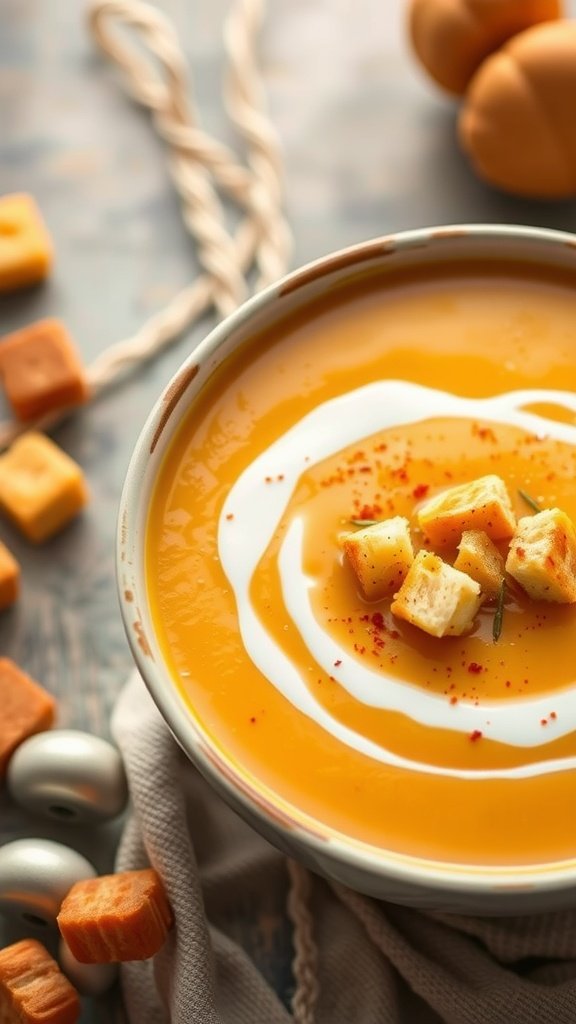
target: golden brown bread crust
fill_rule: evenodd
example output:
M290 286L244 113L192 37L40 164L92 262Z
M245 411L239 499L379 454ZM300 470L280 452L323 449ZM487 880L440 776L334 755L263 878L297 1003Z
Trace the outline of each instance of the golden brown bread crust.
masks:
M483 596L488 600L492 600L498 594L504 574L504 560L497 547L484 531L470 530L463 533L458 549L458 555L454 563L455 568L465 573L480 584Z
M430 498L418 511L418 523L424 534L433 545L441 547L454 546L460 541L463 532L467 530L482 530L493 540L507 539L513 535L516 523L509 496L502 478L489 474L464 484L447 489Z
M400 586L407 574L414 557L408 522L406 518L398 516L346 535L342 542L345 553L355 573L365 597L372 600L390 597Z
M478 174L492 184L504 190L521 195L548 198L560 198L576 194L576 133L574 129L576 104L576 22L560 21L538 26L523 32L485 62L473 79L459 121L459 137Z
M561 603L576 603L576 531L569 517L561 510L555 508L545 510L533 516L528 516L519 520L506 563L506 570L522 587L532 599Z
M408 14L409 31L414 51L427 71L436 82L451 93L463 95L472 77L485 59L500 48L506 41L525 29L542 22L560 18L563 12L561 0L412 0Z
M482 601L479 585L468 576L450 566L435 554L420 550L391 606L392 613L434 637L459 636L469 631Z

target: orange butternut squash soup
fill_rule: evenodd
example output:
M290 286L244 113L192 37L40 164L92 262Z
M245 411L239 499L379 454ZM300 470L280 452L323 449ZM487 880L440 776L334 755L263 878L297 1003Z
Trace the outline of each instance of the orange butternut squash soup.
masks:
M556 861L576 856L576 534L576 278L526 266L495 263L438 267L418 273L374 276L343 287L256 337L216 370L180 426L162 465L148 513L147 584L157 634L173 679L204 729L236 768L284 807L347 837L400 853L465 864L525 864ZM492 497L473 498L482 487L495 488Z

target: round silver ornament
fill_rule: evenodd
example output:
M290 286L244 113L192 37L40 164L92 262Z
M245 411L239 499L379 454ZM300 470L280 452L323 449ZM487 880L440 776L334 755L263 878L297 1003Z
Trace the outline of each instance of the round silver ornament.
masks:
M96 871L89 861L76 851L50 840L28 838L11 842L0 847L0 912L10 915L40 930L54 925L63 900L74 883L85 878L95 877Z
M26 809L64 823L96 823L116 816L124 809L127 799L127 784L121 756L116 748L101 738L76 730L50 730L33 736L24 741L13 754L7 770L7 785L12 798Z

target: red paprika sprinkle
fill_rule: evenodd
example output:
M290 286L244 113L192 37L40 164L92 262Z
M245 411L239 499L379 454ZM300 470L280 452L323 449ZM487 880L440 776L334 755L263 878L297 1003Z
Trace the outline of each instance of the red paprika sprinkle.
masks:
M423 484L419 484L413 490L412 494L415 499L419 499L425 497L430 489L429 485Z
M477 674L482 673L483 669L481 665L475 662L470 662L468 666L468 672L472 674Z
M334 666L337 667L341 665L342 663L341 659L339 659L334 662Z
M471 732L469 738L471 742L475 742L479 740L483 737L483 735L482 731L476 729Z
M362 519L378 519L382 512L382 508L379 504L367 505L366 504L361 507L357 518Z
M234 519L234 515L231 513L230 513L226 515L226 520L229 521L233 520Z

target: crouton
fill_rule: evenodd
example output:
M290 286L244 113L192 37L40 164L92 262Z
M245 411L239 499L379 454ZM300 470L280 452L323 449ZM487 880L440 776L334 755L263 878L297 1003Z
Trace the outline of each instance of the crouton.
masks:
M496 597L499 591L504 572L504 560L498 549L485 532L474 530L466 530L462 535L458 548L458 555L454 563L454 568L463 572L479 583L484 597L490 600Z
M48 729L52 726L56 712L56 702L52 696L8 658L0 658L0 768L0 783L5 772L12 754L21 743L30 736Z
M16 417L22 421L29 421L45 415L52 410L74 405L85 401L88 395L88 389L80 358L71 338L62 322L55 319L45 319L31 324L7 336L0 341L0 375L7 398Z
M576 531L573 523L565 513L556 507L520 519L512 541L506 564L506 570L532 599L562 603L576 603Z
M34 284L46 277L50 270L53 260L52 244L38 208L32 196L23 193L0 196L0 292L7 292Z
M6 546L0 541L0 611L6 609L16 601L19 595L20 587L20 566Z
M174 921L161 878L154 869L148 868L87 879L74 884L65 898L57 919L61 934L75 958L82 963L103 963L142 960L152 957L162 946Z
M0 456L0 507L16 524L28 539L36 543L41 543L62 529L82 508L88 500L87 486L80 467L52 441L43 434L31 431L23 435L14 442L9 450Z
M408 519L398 516L345 535L343 542L344 551L357 577L364 595L367 599L376 600L392 596L404 580L414 559Z
M4 1024L74 1024L80 1017L81 1007L78 994L59 968L57 963L44 947L36 939L24 939L0 950L0 1021Z
M391 609L393 614L435 637L458 636L468 631L481 604L480 585L464 573L447 564L438 555L421 550L416 557L400 590L395 596Z
M467 483L453 487L434 496L422 506L418 513L418 523L424 534L433 545L442 547L457 544L465 530L483 530L491 540L507 539L513 535L516 523L509 496L503 480L495 475L488 475Z

